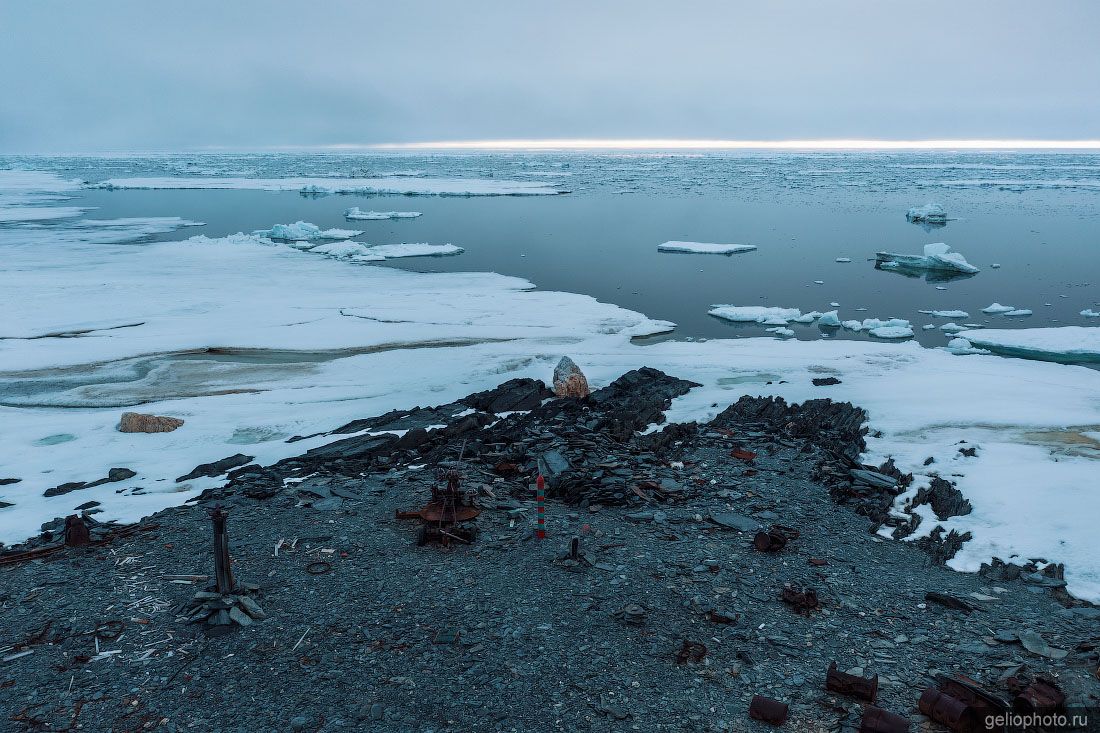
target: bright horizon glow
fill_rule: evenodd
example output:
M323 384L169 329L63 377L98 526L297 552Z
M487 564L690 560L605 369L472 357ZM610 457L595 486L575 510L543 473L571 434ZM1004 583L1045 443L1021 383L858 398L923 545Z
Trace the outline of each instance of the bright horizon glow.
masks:
M973 139L913 140L835 139L803 140L773 140L667 139L577 139L513 139L387 143L368 145L331 145L330 149L425 150L765 150L771 149L790 150L850 150L963 149L967 150L1046 149L1070 150L1077 149L1100 149L1100 140Z

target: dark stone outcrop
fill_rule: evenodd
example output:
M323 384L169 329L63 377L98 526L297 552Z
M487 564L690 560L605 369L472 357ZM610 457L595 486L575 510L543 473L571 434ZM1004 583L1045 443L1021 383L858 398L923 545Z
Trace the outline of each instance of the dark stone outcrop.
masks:
M214 477L226 473L231 469L246 465L253 460L253 457L242 454L236 454L211 463L199 465L189 473L176 479L177 483L201 477Z
M473 394L461 400L464 405L484 412L495 413L532 410L540 406L544 400L555 397L542 381L528 378L510 380L493 389Z

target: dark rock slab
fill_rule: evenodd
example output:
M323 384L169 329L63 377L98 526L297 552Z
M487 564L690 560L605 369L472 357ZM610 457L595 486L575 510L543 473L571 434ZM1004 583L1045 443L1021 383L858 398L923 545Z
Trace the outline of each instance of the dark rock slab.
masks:
M528 378L510 380L493 389L473 394L461 400L462 404L484 412L495 413L532 410L540 406L544 400L555 396L542 381Z
M203 464L199 465L189 473L176 479L177 483L201 477L214 477L226 473L230 470L247 464L253 460L253 457L242 454L236 454L211 463Z

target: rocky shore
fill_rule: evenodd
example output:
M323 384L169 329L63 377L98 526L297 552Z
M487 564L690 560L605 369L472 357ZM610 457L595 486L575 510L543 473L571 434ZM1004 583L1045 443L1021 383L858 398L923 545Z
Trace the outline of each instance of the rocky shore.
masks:
M874 706L907 719L913 730L947 730L921 713L917 701L926 690L962 675L1008 705L1034 680L1047 680L1065 696L1064 709L1100 706L1100 610L1066 595L1059 567L1035 558L1022 565L997 563L972 576L943 567L966 536L934 534L915 542L894 542L914 532L914 515L893 516L892 501L912 480L891 466L862 466L865 414L856 406L826 400L830 383L821 379L822 398L794 406L772 398L743 398L707 424L661 425L670 402L694 384L652 369L641 368L590 394L575 373L563 373L564 398L538 380L515 380L457 402L365 418L331 431L332 442L266 468L241 455L195 468L199 475L228 475L224 486L126 529L85 520L87 545L66 547L64 517L26 544L0 555L0 730L175 731L732 731L773 729L748 715L754 695L787 704L785 730L856 731L871 702L825 688L828 667L877 681ZM971 510L945 476L913 499L943 518ZM434 496L477 515L426 539L419 526ZM211 509L226 511L230 570L216 569ZM536 539L537 474L545 477L545 539Z

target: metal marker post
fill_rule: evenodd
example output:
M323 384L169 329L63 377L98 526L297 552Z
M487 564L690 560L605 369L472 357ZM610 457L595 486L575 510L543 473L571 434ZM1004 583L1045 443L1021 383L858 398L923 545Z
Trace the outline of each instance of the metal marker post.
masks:
M537 478L536 484L537 518L537 526L536 535L538 539L545 539L546 535L545 530L545 495L544 491L545 483L543 475L540 473Z

